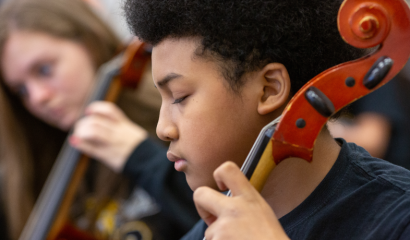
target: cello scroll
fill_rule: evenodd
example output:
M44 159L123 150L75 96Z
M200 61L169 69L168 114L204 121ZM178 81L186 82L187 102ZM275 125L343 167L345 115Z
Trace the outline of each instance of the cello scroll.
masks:
M261 159L250 180L257 190L261 190L269 174L274 167L286 158L295 157L302 158L309 162L312 160L313 150L316 138L330 116L352 102L368 94L382 86L390 80L398 73L408 60L410 55L410 11L408 5L402 0L393 1L373 0L345 0L340 8L338 16L338 28L343 39L352 46L359 48L368 48L379 46L375 52L362 58L341 64L324 71L311 80L296 93L286 107L271 139L265 150L272 153L269 157Z

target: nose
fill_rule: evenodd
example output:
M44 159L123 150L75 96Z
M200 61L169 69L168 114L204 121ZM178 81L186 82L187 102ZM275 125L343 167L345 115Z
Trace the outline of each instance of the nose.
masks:
M166 141L172 141L177 140L179 136L177 127L173 121L171 117L171 114L165 108L161 107L159 118L156 130L157 135L161 140Z
M50 100L52 93L50 89L44 84L37 82L32 81L27 86L28 96L28 100L31 106L37 106L42 105Z

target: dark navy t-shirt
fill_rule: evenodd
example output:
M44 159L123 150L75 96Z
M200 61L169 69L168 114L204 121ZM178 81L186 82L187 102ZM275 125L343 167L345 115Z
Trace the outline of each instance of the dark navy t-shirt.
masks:
M352 143L347 143L343 140L338 139L342 146L338 159L324 179L308 198L288 214L279 219L288 236L293 240L309 239L313 240L324 239L368 240L410 239L410 171L385 161L371 157L364 149ZM204 222L199 222L182 240L202 240L206 226Z

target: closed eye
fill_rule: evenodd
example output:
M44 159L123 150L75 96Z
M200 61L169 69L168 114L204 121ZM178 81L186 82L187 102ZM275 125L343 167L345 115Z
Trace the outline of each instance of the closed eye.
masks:
M188 96L185 96L181 98L175 100L172 104L178 104L185 100Z

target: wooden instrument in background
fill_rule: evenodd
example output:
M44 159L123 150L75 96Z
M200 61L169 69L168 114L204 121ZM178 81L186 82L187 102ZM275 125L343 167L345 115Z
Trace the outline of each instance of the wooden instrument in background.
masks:
M324 71L311 80L297 92L288 104L283 113L281 119L277 125L273 123L264 129L257 141L258 146L254 146L242 169L256 190L261 191L269 174L274 167L286 158L296 157L311 161L316 138L324 125L332 114L354 101L372 92L389 81L401 70L408 60L410 55L410 9L404 0L345 0L341 5L338 16L338 28L343 39L352 46L359 48L370 48L378 46L377 50L371 54L360 59L340 64ZM271 140L266 142L266 138Z
M67 139L50 173L31 214L19 239L20 240L34 240L77 239L90 240L95 238L89 234L83 233L67 223L68 213L77 189L87 167L89 162L89 158L69 145ZM145 67L150 59L150 55L147 51L147 46L139 41L135 41L128 45L126 49L110 61L101 66L98 72L96 82L96 88L86 105L96 100L115 101L122 87L127 87L136 88L143 74Z

